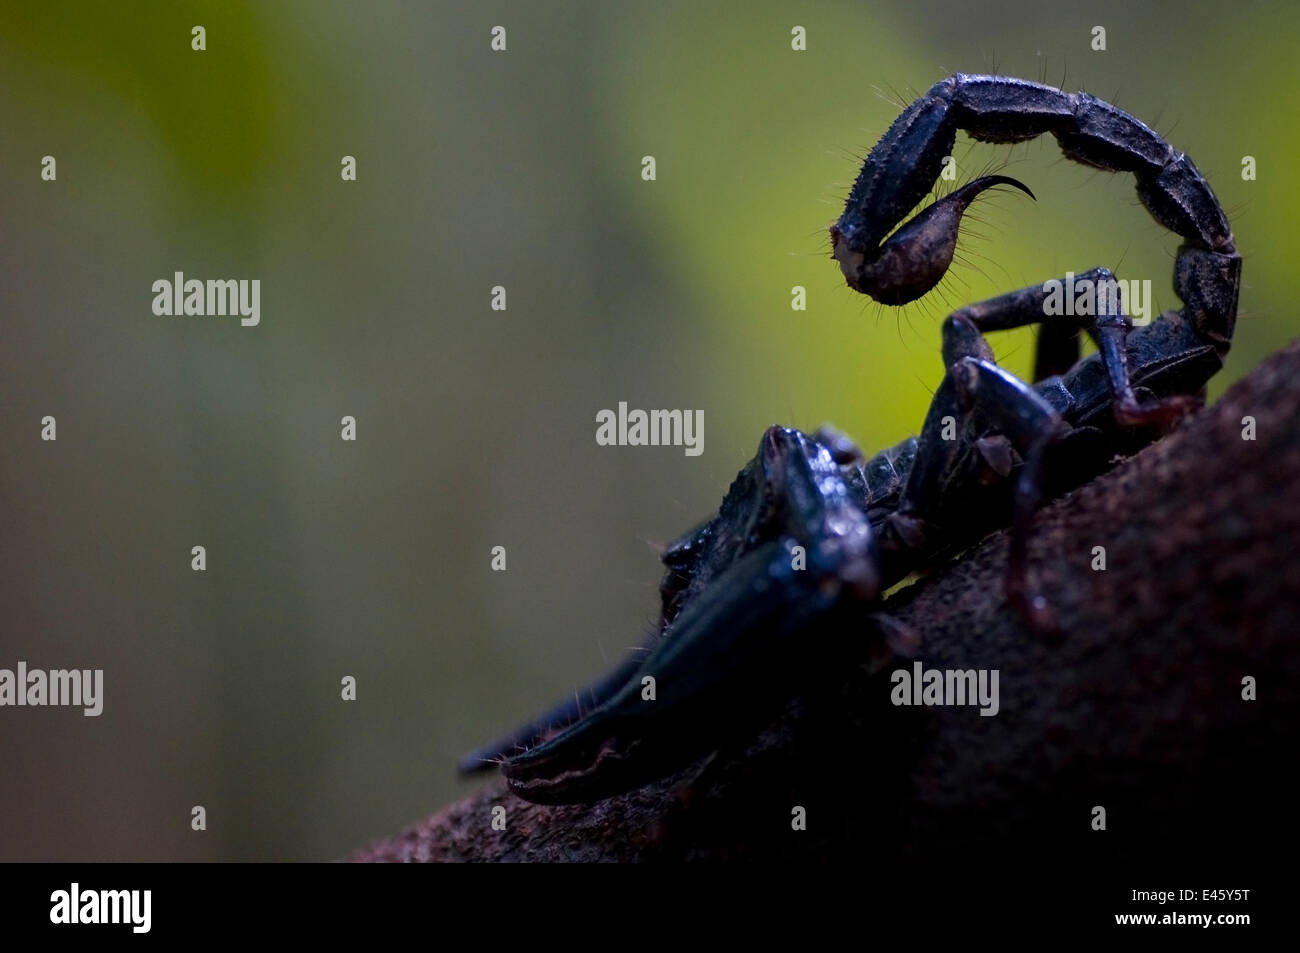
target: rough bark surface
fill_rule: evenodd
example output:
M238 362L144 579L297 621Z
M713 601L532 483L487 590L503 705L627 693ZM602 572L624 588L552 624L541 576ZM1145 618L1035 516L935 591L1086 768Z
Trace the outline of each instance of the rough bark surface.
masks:
M1236 859L1291 833L1289 763L1295 757L1300 669L1300 340L1277 354L1177 431L1039 513L1030 555L1061 619L1062 635L1047 640L1028 633L1000 595L1007 554L1006 534L993 535L956 562L891 598L887 610L923 636L917 659L927 668L999 670L1000 711L982 718L973 707L903 707L890 704L892 670L911 667L912 659L827 673L824 684L803 690L765 732L674 779L593 805L542 807L513 798L498 778L474 795L352 856L355 861L869 860L872 865L921 858L976 867L989 855L1111 865L1153 855ZM506 830L491 829L492 806L507 807ZM1257 681L1258 700L1243 700L1243 678ZM807 830L792 830L794 808L806 809ZM1243 440L1243 417L1255 419L1256 440ZM1092 569L1097 546L1105 548L1106 570ZM1097 806L1105 809L1106 831L1093 830Z

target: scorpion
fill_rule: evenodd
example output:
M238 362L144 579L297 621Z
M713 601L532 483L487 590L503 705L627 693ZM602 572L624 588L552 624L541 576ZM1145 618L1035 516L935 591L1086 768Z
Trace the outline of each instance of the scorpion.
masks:
M1156 221L1181 237L1172 285L1184 306L1137 327L1125 312L1112 271L1095 267L1073 279L1096 290L1089 313L1049 314L1046 286L1033 286L963 307L945 318L940 335L944 374L919 434L868 459L846 436L825 427L813 434L773 425L728 490L717 514L664 549L660 623L645 645L585 692L459 762L463 774L501 765L509 789L526 800L546 804L594 802L665 778L717 752L721 739L789 695L789 679L805 656L825 660L824 646L847 626L867 624L893 656L914 654L918 637L879 611L886 590L1002 528L1011 530L1004 596L1034 635L1058 631L1056 613L1031 579L1026 554L1032 516L1041 503L1084 483L1161 436L1204 402L1205 384L1222 367L1235 326L1241 264L1226 217L1207 181L1188 157L1135 117L1093 96L1003 76L957 74L940 81L904 110L870 152L830 233L832 253L850 287L886 305L904 305L931 291L951 265L962 216L980 192L1007 185L1034 197L1026 185L1003 174L979 177L902 221L929 194L960 130L981 143L1017 143L1051 132L1066 158L1102 170L1133 173L1139 200ZM1039 324L1032 384L998 367L984 334ZM1097 350L1081 359L1079 332L1088 333ZM814 652L798 641L819 639Z

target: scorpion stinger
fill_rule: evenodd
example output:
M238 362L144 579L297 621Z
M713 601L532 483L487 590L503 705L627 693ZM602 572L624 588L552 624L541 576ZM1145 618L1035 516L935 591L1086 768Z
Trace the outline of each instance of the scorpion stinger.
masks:
M895 232L879 247L866 251L860 248L863 232L847 222L831 228L833 255L838 261L849 285L885 304L900 305L916 300L934 288L948 270L955 251L961 218L977 195L997 185L1011 185L1034 199L1032 191L1016 179L1000 174L976 179L927 207Z

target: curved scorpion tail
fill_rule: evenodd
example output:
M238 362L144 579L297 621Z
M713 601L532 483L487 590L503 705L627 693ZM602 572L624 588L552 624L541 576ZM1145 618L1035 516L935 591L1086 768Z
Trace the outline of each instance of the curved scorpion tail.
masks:
M899 303L919 287L928 292L948 265L943 255L959 221L950 208L933 214L934 204L887 239L893 229L928 193L952 151L958 129L983 142L1015 143L1052 133L1066 158L1097 169L1134 174L1138 198L1154 219L1183 238L1175 266L1174 289L1186 307L1170 315L1172 324L1188 326L1168 333L1213 346L1221 359L1230 346L1236 315L1241 263L1227 219L1211 187L1189 157L1130 114L1087 93L1069 93L1045 85L1009 77L957 74L937 83L898 117L867 157L848 198L844 212L830 231L835 252L850 286L885 303Z

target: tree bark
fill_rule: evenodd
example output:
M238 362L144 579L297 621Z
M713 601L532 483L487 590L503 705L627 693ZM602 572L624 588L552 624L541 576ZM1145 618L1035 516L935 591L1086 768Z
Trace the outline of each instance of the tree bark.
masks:
M1288 761L1294 757L1300 658L1300 350L1300 340L1281 351L1170 435L1042 511L1036 519L1030 560L1061 619L1060 636L1047 639L1028 632L1001 596L1009 541L1003 532L990 537L953 563L887 600L887 612L922 636L917 658L926 669L997 669L1000 707L995 717L981 717L976 708L892 705L891 672L912 669L912 658L830 672L815 690L803 690L765 731L674 778L597 804L543 808L510 796L500 779L419 824L355 852L353 861L574 861L800 859L888 862L940 857L967 864L986 853L1112 864L1141 857L1238 858L1292 829ZM506 829L492 829L493 806L506 807ZM798 807L806 813L806 830L793 829ZM1254 418L1255 439L1244 439L1245 418ZM1097 547L1104 547L1105 570L1094 569Z

